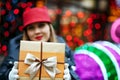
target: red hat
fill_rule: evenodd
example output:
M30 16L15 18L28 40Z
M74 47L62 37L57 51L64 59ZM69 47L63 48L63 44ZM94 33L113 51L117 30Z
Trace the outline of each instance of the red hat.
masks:
M112 40L116 43L120 43L120 18L116 20L115 21L112 25L111 28L111 32L110 30Z
M24 28L28 25L35 22L47 22L51 23L50 17L48 13L48 9L44 6L45 7L40 7L32 8L28 10L26 10L23 14L23 24Z

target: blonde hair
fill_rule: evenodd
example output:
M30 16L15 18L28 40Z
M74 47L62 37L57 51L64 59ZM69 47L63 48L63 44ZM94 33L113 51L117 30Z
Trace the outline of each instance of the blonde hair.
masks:
M57 39L56 34L52 25L53 24L49 24L48 22L48 24L50 28L50 37L49 42L58 42ZM27 34L26 30L24 30L23 35L22 41L23 40L30 40Z

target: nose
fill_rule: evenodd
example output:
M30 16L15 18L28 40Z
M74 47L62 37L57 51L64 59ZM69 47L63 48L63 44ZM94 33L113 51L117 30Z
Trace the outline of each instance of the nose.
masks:
M35 28L35 33L40 33L41 31L41 29L39 28Z

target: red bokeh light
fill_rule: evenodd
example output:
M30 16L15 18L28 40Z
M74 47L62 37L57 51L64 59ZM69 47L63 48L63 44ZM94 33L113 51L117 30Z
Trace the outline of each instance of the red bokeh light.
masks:
M70 24L71 27L75 27L76 24L75 21L71 21Z
M14 14L18 15L17 14L19 13L19 9L15 9L14 12Z
M98 22L97 24L96 22L95 27L97 30L101 28L100 24Z
M7 31L5 31L4 34L5 37L8 37L9 36L9 32Z
M6 21L3 26L5 27L3 28L8 28L8 23Z
M76 44L79 40L79 38L78 37L74 37L73 40Z
M73 13L69 10L68 9L65 13L66 16L71 16L72 14Z
M56 14L61 14L62 13L61 9L56 9Z
M21 5L22 8L26 8L27 4L22 2Z
M27 2L27 6L30 7L33 5L32 2Z
M69 41L67 42L68 46L73 47L73 45L74 45L72 41Z
M79 40L78 42L78 46L85 44L84 43L84 41L83 40Z
M5 15L6 13L6 12L3 8L0 13L2 14L0 15Z
M82 12L78 12L77 14L78 18L84 18L85 14Z
M11 2L6 2L6 6L7 10L11 10L12 8L11 4L9 3Z
M23 31L23 26L19 26L19 31Z
M67 35L66 38L67 41L71 41L72 40L72 36L71 35Z
M7 46L5 45L2 46L2 51L6 51L7 50Z
M84 36L88 36L88 35L92 34L92 30L90 29L88 29L84 31Z
M88 18L87 21L88 24L92 24L93 20L92 18Z

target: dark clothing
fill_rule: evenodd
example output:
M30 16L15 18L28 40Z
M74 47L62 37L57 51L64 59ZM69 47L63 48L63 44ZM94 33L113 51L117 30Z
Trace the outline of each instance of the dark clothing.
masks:
M22 34L10 40L10 43L8 47L9 51L8 49L8 55L4 60L0 68L0 80L8 80L8 75L12 67L13 67L14 61L18 61L19 57L19 53L20 41L22 38ZM73 79L71 80L79 80L79 79L75 73L71 68L71 65L74 65L73 57L73 53L71 49L66 45L65 53L66 59L65 57L65 62L69 63L70 67L69 65L70 72L72 76ZM62 37L58 37L57 35L57 38L58 42L62 43L66 43L65 42Z

